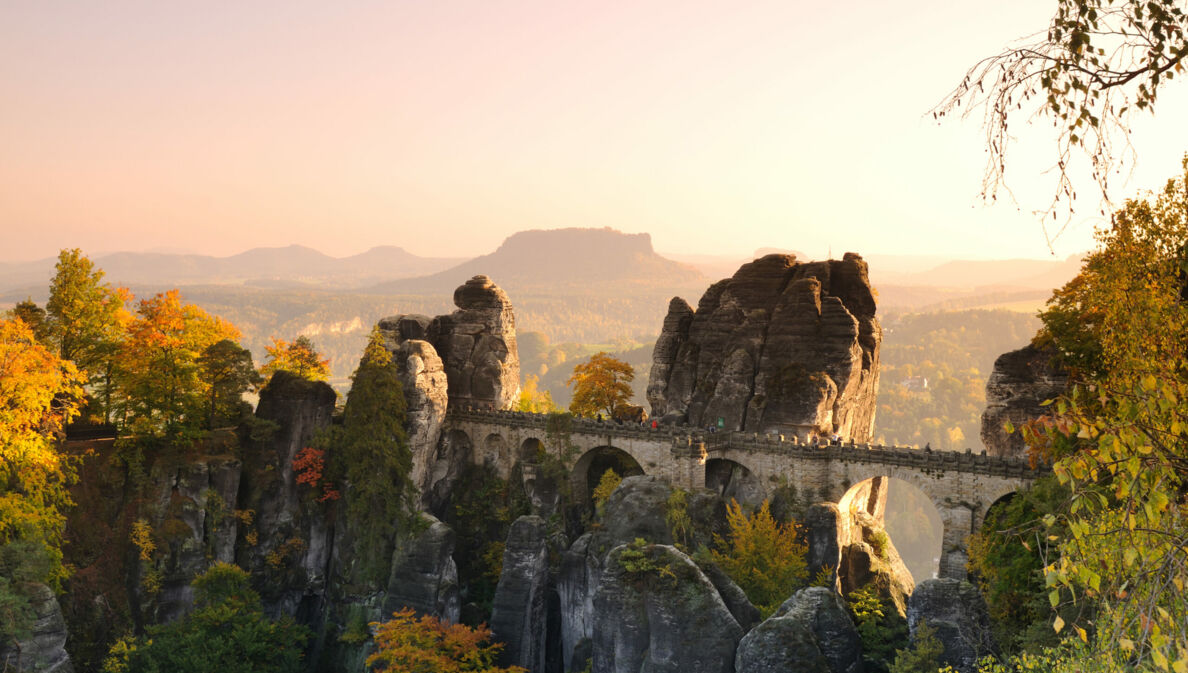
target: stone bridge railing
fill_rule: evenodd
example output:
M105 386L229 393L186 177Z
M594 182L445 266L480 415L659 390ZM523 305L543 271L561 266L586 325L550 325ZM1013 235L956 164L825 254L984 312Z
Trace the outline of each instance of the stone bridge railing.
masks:
M1024 479L1033 479L1048 470L1047 466L1032 467L1027 460L989 456L984 451L975 454L969 448L964 452L923 450L907 447L887 446L864 443L802 443L781 435L735 432L707 432L680 426L660 426L654 429L648 424L640 425L571 417L568 430L572 433L667 442L680 446L703 445L709 457L729 449L817 461L859 462L869 464L883 464L941 473L955 472ZM509 427L529 428L547 431L549 414L467 408L448 411L447 419Z

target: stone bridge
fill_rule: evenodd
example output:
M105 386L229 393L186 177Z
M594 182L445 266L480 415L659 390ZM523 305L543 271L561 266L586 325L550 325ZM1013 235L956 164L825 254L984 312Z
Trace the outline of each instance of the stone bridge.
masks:
M939 576L965 578L966 537L978 530L990 506L1032 482L1040 473L1023 461L971 453L945 452L863 444L804 444L779 436L732 432L691 434L689 427L651 427L518 412L465 409L447 412L442 438L473 456L474 463L491 465L505 479L519 460L531 464L542 450L559 457L571 475L575 493L587 498L592 485L608 464L629 465L628 471L658 476L681 488L725 488L728 480L745 481L747 490L764 494L781 485L791 485L799 497L809 502L833 502L845 509L861 484L877 477L892 477L913 484L933 502L943 523Z

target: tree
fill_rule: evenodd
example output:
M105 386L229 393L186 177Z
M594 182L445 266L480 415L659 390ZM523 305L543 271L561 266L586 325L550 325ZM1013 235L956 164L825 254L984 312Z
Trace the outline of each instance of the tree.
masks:
M135 433L175 439L195 432L204 424L208 386L202 379L199 358L210 347L223 340L236 340L240 334L234 326L220 318L211 316L197 306L183 303L177 289L139 301L137 308L137 317L128 325L128 336L121 350L118 376L124 404L123 424Z
M30 297L17 303L10 312L11 317L22 320L32 331L36 340L43 345L49 344L50 328L45 310L37 305Z
M193 581L196 609L181 620L148 628L148 636L120 641L113 648L103 667L104 673L206 673L213 671L232 673L297 673L305 669L302 653L303 645L310 635L308 630L285 616L273 622L264 614L259 596L250 587L248 573L234 565L218 562Z
M64 425L77 414L83 391L83 378L76 368L37 341L31 328L20 319L0 320L0 644L11 645L26 635L36 616L32 610L33 586L43 582L57 587L66 576L61 548L65 524L65 511L72 503L67 488L75 479L73 465L55 448Z
M1071 391L1052 405L1052 414L1024 431L1029 443L1056 459L1052 473L1071 493L1067 514L1044 516L1046 525L1065 527L1067 534L1058 536L1060 557L1045 567L1045 585L1052 608L1076 597L1094 602L1093 623L1068 625L1085 642L1092 631L1097 649L1126 652L1135 667L1188 668L1188 600L1179 588L1188 583L1188 501L1188 302L1188 157L1184 158L1184 173L1151 198L1131 200L1114 216L1112 227L1099 233L1099 249L1089 256L1078 279L1055 296L1043 316L1045 327L1040 336L1073 364ZM1056 617L1056 631L1066 627L1063 617Z
M538 376L528 375L522 388L517 406L518 411L530 413L552 413L557 409L548 390L541 391L538 386L539 382Z
M379 581L390 561L394 540L394 522L398 528L411 528L415 491L410 478L412 457L404 427L406 404L397 370L378 330L373 329L362 359L352 378L352 385L345 404L341 429L326 441L336 449L337 468L349 486L344 491L347 518L354 532L363 576Z
M206 348L198 359L200 378L205 386L209 387L208 429L213 429L216 420L233 421L239 417L243 394L262 382L262 378L255 369L250 352L231 339L222 339Z
M291 343L276 338L272 338L272 345L266 347L269 360L260 368L260 373L267 381L277 370L286 370L310 381L325 381L330 377L329 360L322 357L311 340L304 336L299 336Z
M935 629L925 621L921 620L916 632L913 645L908 649L897 651L894 662L890 667L890 673L934 673L940 669L940 658L944 652L944 646L936 636Z
M132 297L125 288L114 289L102 280L104 274L77 248L60 252L46 307L46 330L48 339L57 346L59 357L74 362L87 373L89 384L97 393L95 401L100 404L105 421L110 420L114 372L129 315L124 306Z
M581 416L592 416L599 413L605 413L608 417L613 415L615 408L628 402L634 393L630 385L634 378L634 370L630 365L609 355L604 351L591 356L589 362L577 364L566 384L573 388L573 397L569 408L572 413Z
M799 542L794 522L781 524L772 517L766 499L758 511L749 517L734 500L727 508L727 518L730 530L730 540L726 541L715 535L716 549L710 551L712 560L735 581L764 617L768 616L799 587L804 585L807 578L807 566L805 560L807 546Z
M474 628L459 624L449 624L427 615L416 618L413 609L406 608L393 614L393 618L387 622L371 624L375 631L376 650L365 663L376 670L409 673L526 673L525 669L515 666L504 668L495 666L495 658L504 645L490 642L491 632L484 625Z
M1118 171L1133 151L1129 144L1129 121L1135 112L1151 110L1161 89L1183 70L1188 56L1188 7L1183 0L1056 0L1056 12L1046 32L974 64L961 83L934 111L934 117L983 109L989 155L983 187L983 198L995 199L1004 177L1008 148L1014 139L1008 131L1010 121L1050 118L1057 132L1056 148L1059 183L1051 209L1054 217L1059 202L1071 202L1076 193L1069 175L1073 152L1084 156L1098 188L1105 196L1110 175Z

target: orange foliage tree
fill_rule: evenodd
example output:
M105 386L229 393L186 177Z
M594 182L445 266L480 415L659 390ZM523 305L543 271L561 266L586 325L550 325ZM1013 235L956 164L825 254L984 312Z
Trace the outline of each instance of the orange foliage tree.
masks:
M292 463L296 483L310 486L316 490L320 482L323 494L317 498L319 503L340 499L340 493L329 480L323 480L323 475L326 467L325 456L325 451L309 447L305 447L296 454Z
M265 348L270 359L260 368L260 375L269 380L276 371L285 370L309 380L324 381L328 379L330 372L328 359L324 359L310 339L304 336L300 336L291 343L276 338L272 338L272 344Z
M426 615L417 618L412 609L407 608L395 613L390 621L371 624L375 629L376 651L365 662L375 670L408 673L526 673L525 669L515 666L505 668L496 666L494 662L503 645L499 643L490 643L490 630L484 626L474 628L459 624L451 624Z

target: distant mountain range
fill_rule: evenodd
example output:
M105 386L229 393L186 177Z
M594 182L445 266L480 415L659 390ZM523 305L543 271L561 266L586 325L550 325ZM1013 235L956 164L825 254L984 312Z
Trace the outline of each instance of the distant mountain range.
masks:
M336 258L304 246L291 245L286 247L256 248L228 257L182 254L119 252L92 258L95 265L106 272L105 279L117 285L157 285L167 287L186 285L229 284L276 288L312 286L342 288L356 287L391 279L426 275L457 264L463 258L435 258L421 257L394 246L376 247L358 255ZM24 288L42 289L53 276L56 257L30 262L0 263L0 292Z

